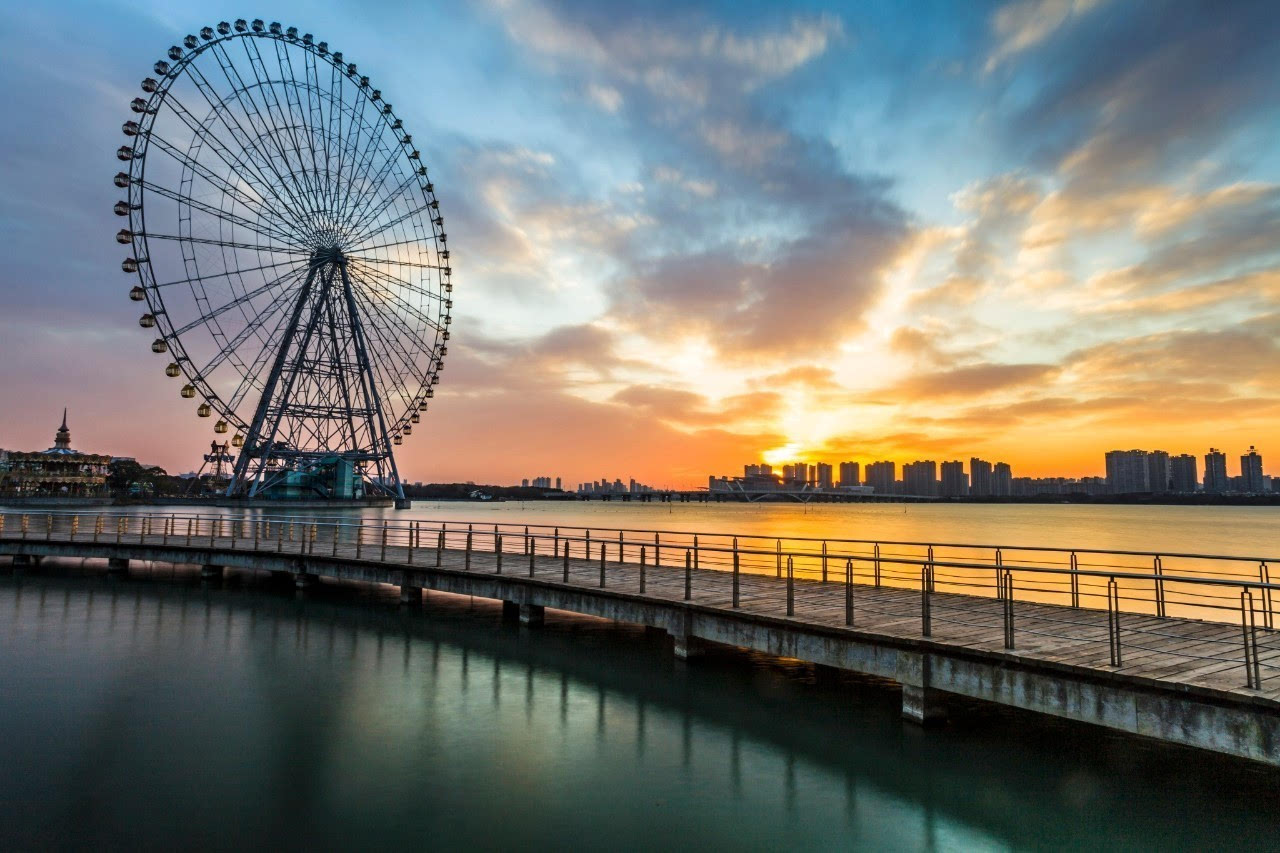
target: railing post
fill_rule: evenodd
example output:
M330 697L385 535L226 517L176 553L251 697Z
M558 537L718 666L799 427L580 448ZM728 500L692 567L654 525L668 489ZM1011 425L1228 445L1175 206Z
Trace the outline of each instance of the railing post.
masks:
M95 520L93 542L97 543L103 530L103 518L101 514L98 514ZM188 545L189 543L189 535L188 537Z
M569 583L570 577L570 540L567 536L564 543L562 577L564 583Z
M332 522L333 532L332 539L331 556L336 558L337 554L339 541L339 533L340 529L339 525L336 521Z
M356 558L357 560L361 559L363 544L363 519L361 519L357 529L356 540Z
M640 551L639 586L639 590L640 594L644 594L646 590L646 575L647 551L646 546L642 545Z
M51 513L46 515L46 541L52 540L53 524L53 516Z
M1001 549L997 548L995 552L995 572L997 599L1002 600L1004 596L1003 573L1003 562Z
M736 609L740 606L740 560L738 540L735 536L732 543L733 547L732 561L732 607Z
M442 556L446 545L444 528L439 531L437 539L436 558L435 566L440 567L442 564Z
M282 552L284 537L285 525L282 523L276 525L277 553ZM188 532L188 545L190 540L190 523L189 521Z
M560 537L559 536L558 527L555 527L553 533L553 556L558 559L560 555L559 544Z
M496 574L502 574L502 542L500 533L495 533L495 554Z
M1070 566L1071 606L1074 608L1079 608L1080 604L1078 565L1078 559L1077 554L1073 551L1070 556Z
M1246 588L1241 591L1241 609L1244 650L1244 664L1246 672L1246 687L1252 689L1260 689L1261 685L1253 598L1251 592Z
M123 533L125 524L125 517L121 517L117 519L116 530L116 543L120 544Z
M530 540L529 545L529 576L534 578L535 574L536 544L536 537Z
M930 589L930 593L936 592L934 577L934 549L931 544L928 548L928 553L929 571L928 576Z
M699 568L699 539L697 533L693 537L693 569L696 570Z
M931 585L929 575L931 570L929 562L925 562L921 567L921 602L922 634L925 638L931 636L931 599L930 595Z
M1004 648L1009 649L1014 649L1014 635L1013 582L1010 570L1006 569L1003 576L1004 594Z
M1274 623L1272 599L1272 591L1269 587L1270 582L1269 575L1269 567L1267 561L1260 562L1259 573L1259 582L1267 585L1260 590L1260 596L1262 600L1264 626L1270 630L1274 630Z
M310 541L308 553L313 554L315 553L315 544L318 538L318 523L312 522L310 529Z
M782 576L782 549L781 540L778 538L777 543L776 570L776 576L781 579Z
M530 542L529 529L527 525L525 525L523 533L523 553L527 555L530 549Z
M786 616L794 616L794 557L789 554L787 558L786 577Z
M381 535L381 548L380 561L386 561L386 556L388 533L388 525L386 520L384 520Z
M1111 577L1108 583L1107 591L1108 611L1108 629L1111 665L1115 667L1122 667L1122 660L1120 636L1120 619L1118 588L1115 578Z
M822 583L827 583L828 579L828 549L827 542L824 540L821 547L822 557L822 566L821 575Z
M29 526L29 516L25 513L21 515L20 522L21 539L26 539L27 537Z
M600 545L599 578L599 586L603 589L606 585L606 543L602 541Z
M654 566L656 567L660 565L660 537L658 533L655 533L654 538Z
M692 561L692 552L686 548L685 561L685 579L684 600L691 600Z
M874 559L874 588L879 589L881 586L881 555L879 543L875 543L873 551Z
M583 558L586 560L590 560L590 546L591 542L589 529L584 531L584 551Z
M73 516L70 537L73 542L78 534L80 516L78 515ZM2 519L0 519L0 525L2 525Z
M469 523L465 542L464 565L464 570L469 571L471 567L471 560L473 544L473 529Z
M852 627L854 624L854 608L853 585L854 580L852 559L851 557L846 559L845 576L845 625Z
M1153 573L1155 576L1155 587L1157 610L1157 615L1161 617L1165 617L1165 595L1163 578L1162 573L1162 564L1161 557L1157 555L1154 559L1153 568Z

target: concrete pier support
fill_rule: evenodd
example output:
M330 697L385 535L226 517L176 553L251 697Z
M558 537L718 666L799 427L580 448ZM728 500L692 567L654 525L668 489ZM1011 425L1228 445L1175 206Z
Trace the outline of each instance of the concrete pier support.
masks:
M120 558L112 557L107 560L107 573L118 574L127 573L129 568L129 559L125 558Z
M305 590L315 586L318 582L318 576L310 573L299 573L294 575L294 584L296 589L301 590Z
M897 679L903 686L902 703L902 714L904 719L922 725L926 725L944 720L948 714L942 693L933 687L932 672L933 668L931 656L927 654L905 653L899 656Z
M201 566L201 578L204 580L219 580L223 578L224 569L222 565L206 564Z
M706 650L704 641L696 637L681 633L682 634L672 634L673 644L673 653L677 659L686 660L703 656Z
M519 607L519 620L522 625L534 626L538 626L543 624L545 620L545 608L539 605L521 604Z
M517 602L503 600L503 606L502 617L504 621L515 621L519 619L520 613L520 606Z
M403 604L421 604L423 596L423 591L421 587L406 585L400 586L400 602Z

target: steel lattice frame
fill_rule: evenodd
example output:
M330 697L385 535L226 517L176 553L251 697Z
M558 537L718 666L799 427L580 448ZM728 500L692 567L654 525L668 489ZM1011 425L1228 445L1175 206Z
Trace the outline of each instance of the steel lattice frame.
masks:
M199 417L218 416L215 433L234 431L233 446L242 447L228 494L251 497L295 470L340 458L350 461L372 489L404 498L393 453L427 408L447 352L453 291L447 239L435 192L411 138L379 91L336 51L291 27L240 20L205 28L169 50L130 107L137 116L123 125L130 142L116 153L129 167L114 180L129 196L114 207L130 224L116 238L134 250L122 268L140 279L130 297L148 304L139 324L159 331L152 351L173 354L165 374L186 379L182 397L199 400Z

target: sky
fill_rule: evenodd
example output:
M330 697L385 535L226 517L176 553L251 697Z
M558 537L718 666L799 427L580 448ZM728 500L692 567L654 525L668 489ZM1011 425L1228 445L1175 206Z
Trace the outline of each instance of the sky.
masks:
M657 486L696 486L752 461L1007 460L1017 476L1100 476L1106 449L1137 447L1198 454L1224 447L1232 469L1249 444L1280 454L1280 18L1268 2L1122 2L1118 0L1023 0L1011 3L631 2L516 0L450 2L270 2L253 13L325 38L372 78L415 136L450 224L455 307L448 366L429 414L396 456L406 480L508 483L543 475L578 481L629 476ZM213 437L150 351L114 240L115 152L138 83L169 45L230 13L211 4L146 2L27 4L8 9L0 40L5 122L0 125L0 217L10 250L0 273L0 448L46 448L67 405L75 446L190 471Z

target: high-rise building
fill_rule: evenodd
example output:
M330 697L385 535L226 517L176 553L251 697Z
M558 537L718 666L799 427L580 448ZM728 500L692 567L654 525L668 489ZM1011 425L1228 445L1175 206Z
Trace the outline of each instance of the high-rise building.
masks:
M809 480L809 466L805 463L796 463L784 466L784 482L790 485L797 486L805 485Z
M920 460L903 465L903 482L907 494L921 496L934 496L938 494L937 465L934 460Z
M1115 494L1123 494L1146 493L1151 492L1147 452L1142 450L1115 450L1105 453L1107 483L1111 492Z
M1243 491L1256 494L1265 491L1263 481L1262 457L1257 453L1254 447L1250 446L1248 454L1241 456L1241 476L1243 480Z
M833 467L830 463L819 462L814 468L811 481L815 483L819 488L826 489L832 489L834 485L833 480Z
M895 494L896 482L896 464L892 461L878 461L867 464L865 483L873 488L874 492L880 494Z
M1230 486L1226 470L1226 454L1212 447L1205 456L1204 491L1210 494L1218 494L1228 491Z
M860 463L849 461L839 463L839 485L842 487L850 487L860 485Z
M561 477L555 477L555 489L560 490L562 489L562 481Z
M1159 450L1152 450L1147 455L1149 488L1152 493L1165 493L1170 490L1171 470L1170 456L1167 452Z
M970 479L969 494L975 496L993 496L992 467L990 462L974 457L970 461Z
M1012 476L1011 467L1008 463L998 462L993 465L992 480L992 496L1007 497L1012 495Z
M528 478L523 478L521 484L522 487L529 487L530 483Z
M1181 454L1170 459L1170 491L1177 493L1195 493L1199 482L1197 471L1197 458L1190 454Z
M959 460L945 462L941 463L941 495L945 497L962 497L969 495L969 479L964 470L963 462Z

